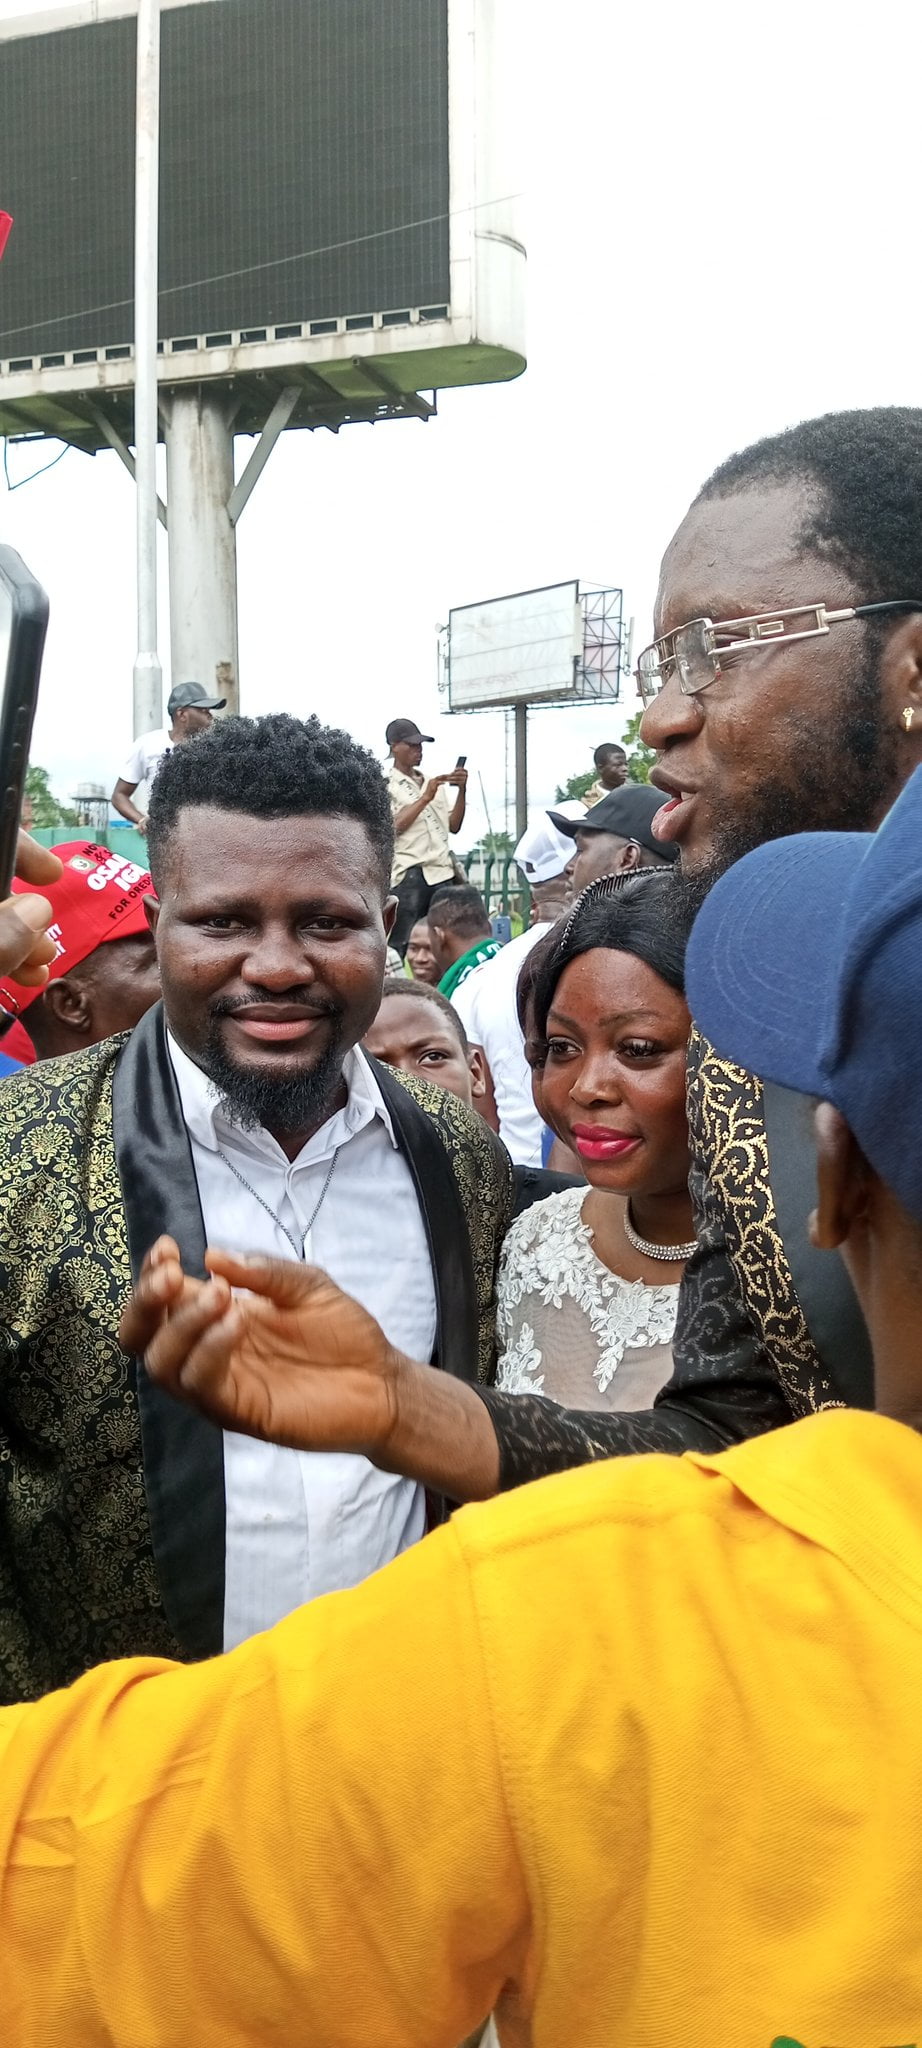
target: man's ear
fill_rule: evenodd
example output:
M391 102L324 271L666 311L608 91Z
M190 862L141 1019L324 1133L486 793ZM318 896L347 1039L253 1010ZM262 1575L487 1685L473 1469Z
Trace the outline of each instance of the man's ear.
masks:
M382 912L385 936L389 939L394 926L398 910L398 899L396 895L390 894L385 899Z
M43 993L43 1001L46 1014L72 1034L87 1036L92 1032L93 1022L91 1001L79 978L77 972L69 976L57 978L48 983Z
M618 860L615 872L619 873L637 870L642 865L642 849L636 841L627 841Z
M855 1228L867 1216L868 1172L864 1157L851 1130L838 1110L828 1102L818 1104L814 1117L814 1127L817 1161L818 1200L808 1225L811 1244L818 1248L831 1250L845 1245Z
M155 937L160 913L160 902L153 894L147 893L143 899L143 907L151 934Z
M485 1098L487 1092L485 1060L482 1050L478 1047L469 1048L468 1057L468 1064L471 1077L472 1095L474 1100Z

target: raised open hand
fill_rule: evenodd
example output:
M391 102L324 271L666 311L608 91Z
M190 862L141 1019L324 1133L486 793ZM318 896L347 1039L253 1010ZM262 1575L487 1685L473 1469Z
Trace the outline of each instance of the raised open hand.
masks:
M193 1280L183 1273L174 1241L162 1238L149 1256L121 1321L120 1338L125 1349L141 1352L152 1378L177 1397L192 1402L224 1427L302 1450L348 1450L374 1457L385 1445L396 1418L396 1380L401 1361L372 1317L317 1268L271 1259L243 1259L211 1247L206 1255L212 1281Z

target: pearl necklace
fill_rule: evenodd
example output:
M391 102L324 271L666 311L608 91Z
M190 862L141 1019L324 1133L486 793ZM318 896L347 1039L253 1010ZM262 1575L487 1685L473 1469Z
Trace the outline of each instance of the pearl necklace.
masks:
M650 1259L668 1262L677 1262L689 1260L697 1248L696 1240L684 1244L668 1245L650 1243L637 1234L631 1222L630 1205L628 1200L624 1213L624 1230L628 1241L637 1252Z

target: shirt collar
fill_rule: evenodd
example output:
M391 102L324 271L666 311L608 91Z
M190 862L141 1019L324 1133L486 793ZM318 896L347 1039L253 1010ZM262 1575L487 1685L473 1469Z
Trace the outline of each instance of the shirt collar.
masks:
M281 1151L268 1131L243 1132L223 1110L220 1093L204 1072L180 1046L168 1028L166 1035L169 1053L177 1083L184 1121L191 1136L210 1151L218 1152L229 1137L240 1144L250 1143L255 1149ZM390 1112L365 1054L356 1046L345 1055L342 1068L347 1087L347 1103L315 1133L298 1157L320 1158L359 1133L377 1117L383 1123L392 1146L397 1149L397 1140Z

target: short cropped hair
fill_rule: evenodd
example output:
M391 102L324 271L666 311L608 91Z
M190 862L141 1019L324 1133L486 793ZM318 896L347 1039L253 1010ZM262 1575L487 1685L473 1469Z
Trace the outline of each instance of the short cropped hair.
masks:
M154 780L149 808L147 841L151 873L158 888L171 836L184 809L208 806L262 818L317 816L354 818L364 826L381 871L383 890L388 888L393 860L394 834L387 786L377 760L343 731L325 726L313 715L306 722L278 712L259 718L230 717L217 720L209 730L179 745L164 757Z
M594 764L597 768L601 768L607 760L614 756L627 760L626 748L617 743L602 743L594 751L593 758Z
M427 1003L436 1008L451 1023L466 1059L469 1054L469 1042L461 1018L448 1000L432 985L395 974L385 977L382 992L382 1003L389 996L407 997Z
M800 480L813 489L815 503L807 509L799 540L800 554L814 553L840 566L854 580L858 596L866 602L922 596L922 408L880 407L823 415L753 444L722 463L698 494L701 500L727 497L761 483L782 484Z
M473 885L459 885L449 889L430 904L427 922L441 930L449 930L461 936L475 936L491 929L489 915L481 892Z

